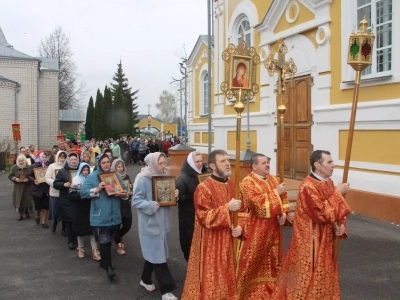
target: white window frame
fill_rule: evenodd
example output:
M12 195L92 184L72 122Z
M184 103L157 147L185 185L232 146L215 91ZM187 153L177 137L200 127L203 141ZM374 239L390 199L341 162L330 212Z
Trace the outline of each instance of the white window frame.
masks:
M396 51L400 46L400 40L395 38L395 32L399 23L395 17L395 12L400 9L400 5L399 1L392 0L392 25L391 66L391 70L377 72L377 55L376 18L376 3L382 0L371 0L371 24L374 29L375 39L371 70L371 74L366 74L363 72L361 79L363 86L369 86L400 82L400 68L399 59L395 56ZM342 36L342 47L341 51L342 55L342 78L341 89L354 88L355 71L347 64L348 40L353 29L359 30L359 20L357 20L357 0L352 1L342 1L342 26L341 30Z
M201 74L200 79L200 116L208 116L208 108L210 104L210 102L208 98L209 94L208 93L209 84L210 76L209 76L207 71L203 71ZM205 79L207 75L207 80L205 80Z
M236 45L238 45L242 37L240 33L239 35L239 30L243 23L243 22L247 22L249 27L244 33L244 35L247 47L249 47L253 46L253 28L249 19L246 15L242 14L237 20L235 23L234 30L234 42L232 42ZM249 37L248 40L250 41L247 41L247 36Z

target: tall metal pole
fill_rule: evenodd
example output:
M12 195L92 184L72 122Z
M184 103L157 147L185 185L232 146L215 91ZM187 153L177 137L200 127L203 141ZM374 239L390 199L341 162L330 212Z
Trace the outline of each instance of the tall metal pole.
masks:
M208 20L208 93L207 97L208 103L208 153L212 152L211 151L212 136L211 129L211 123L212 119L211 112L211 89L212 85L211 83L212 79L211 72L211 56L212 38L211 34L212 34L211 30L212 24L211 25L212 19L212 0L207 0Z
M185 102L185 116L184 114L185 122L185 132L184 143L182 144L186 145L187 143L187 110L187 77L187 70L186 66L184 67L185 71L184 75L185 83L185 91L184 89L185 96L184 94Z
M183 111L182 100L182 80L179 80L180 84L180 123L179 121L180 125L180 130L182 136L182 115Z

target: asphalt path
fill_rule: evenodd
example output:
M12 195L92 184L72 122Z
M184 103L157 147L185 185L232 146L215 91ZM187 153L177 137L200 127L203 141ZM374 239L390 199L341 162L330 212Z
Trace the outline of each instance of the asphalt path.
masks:
M17 221L17 215L12 206L12 193L13 183L9 181L6 174L1 174L0 182L0 299L44 299L139 299L143 300L162 299L155 279L156 291L147 292L139 283L144 262L140 248L137 229L137 214L133 208L133 226L124 239L127 254L122 256L116 253L114 243L112 255L117 276L113 282L109 282L103 269L99 268L99 263L92 259L89 239L85 240L86 257L80 260L77 256L77 250L68 250L67 239L60 234L61 225L54 233L35 224L34 218ZM349 300L368 299L375 300L400 299L400 227L396 224L388 223L358 215L351 215L348 219L348 239L340 243L339 259L340 263L340 275L342 299ZM174 292L175 296L181 297L187 264L180 249L177 214L177 208L173 207L171 211L172 219L169 239L170 257L168 263L177 288ZM128 173L132 179L141 169L137 166L128 165ZM291 229L285 229L285 245L288 245L291 233Z

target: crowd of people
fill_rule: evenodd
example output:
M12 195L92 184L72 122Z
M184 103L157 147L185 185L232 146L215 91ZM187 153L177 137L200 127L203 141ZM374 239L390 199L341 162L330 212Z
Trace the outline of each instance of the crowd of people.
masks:
M188 154L176 183L174 194L178 202L179 238L183 255L188 263L185 282L181 299L238 299L242 300L277 299L340 299L337 261L333 261L333 245L336 238L346 239L345 219L350 210L343 197L349 191L349 184L345 183L335 187L330 178L334 169L334 164L329 152L321 150L314 151L310 157L311 173L300 186L294 221L287 218L289 207L285 183L280 183L270 172L270 160L266 155L258 153L251 158L251 171L240 183L240 197L235 197L235 184L231 179L231 169L228 153L223 150L215 150L208 154L208 167L204 165L202 154L195 151ZM178 299L173 293L176 287L167 262L169 256L168 237L171 226L170 206L160 205L153 197L152 176L166 176L167 152L153 146L159 143L132 138L129 148L111 140L100 145L94 140L79 152L76 144L68 145L63 141L54 146L51 153L22 148L8 177L14 183L13 204L18 213L18 220L30 217L30 208L34 206L36 223L44 228L48 228L47 222L52 220L51 231L56 232L58 223L62 224L61 233L68 238L68 249L77 249L78 258L85 258L84 237L89 236L93 259L98 261L111 281L116 276L112 260L112 245L114 240L117 254L122 255L126 253L123 238L132 227L132 206L137 210L139 239L144 261L143 269L139 284L150 293L156 289L152 279L153 271L163 300L174 300ZM279 242L281 226L293 226L293 237L282 263L282 249ZM123 190L109 192L102 176L114 171ZM132 182L126 171L126 163L136 163L145 165ZM34 171L46 167L45 180L40 181ZM234 226L232 214L239 214L238 224ZM141 156L140 145L145 145L147 151ZM205 180L201 181L199 175L208 173ZM134 155L130 149L137 149Z

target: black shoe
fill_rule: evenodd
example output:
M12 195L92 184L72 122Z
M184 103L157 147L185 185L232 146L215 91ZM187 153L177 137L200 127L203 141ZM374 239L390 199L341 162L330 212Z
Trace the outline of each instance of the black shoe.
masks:
M109 280L112 281L116 275L113 268L111 267L109 267L105 270L107 271L107 275Z
M68 235L65 230L61 230L63 231L61 232L64 237L68 237Z
M51 232L53 232L53 234L56 230L57 226L57 222L53 222L53 223L51 227Z
M74 250L76 247L74 243L70 243L69 242L68 247L70 250Z
M45 222L43 225L42 223L42 228L48 228L49 227Z
M35 218L35 222L38 226L40 223L40 219L39 218Z
M23 215L22 214L20 215L19 216L17 219L19 221L23 220Z

